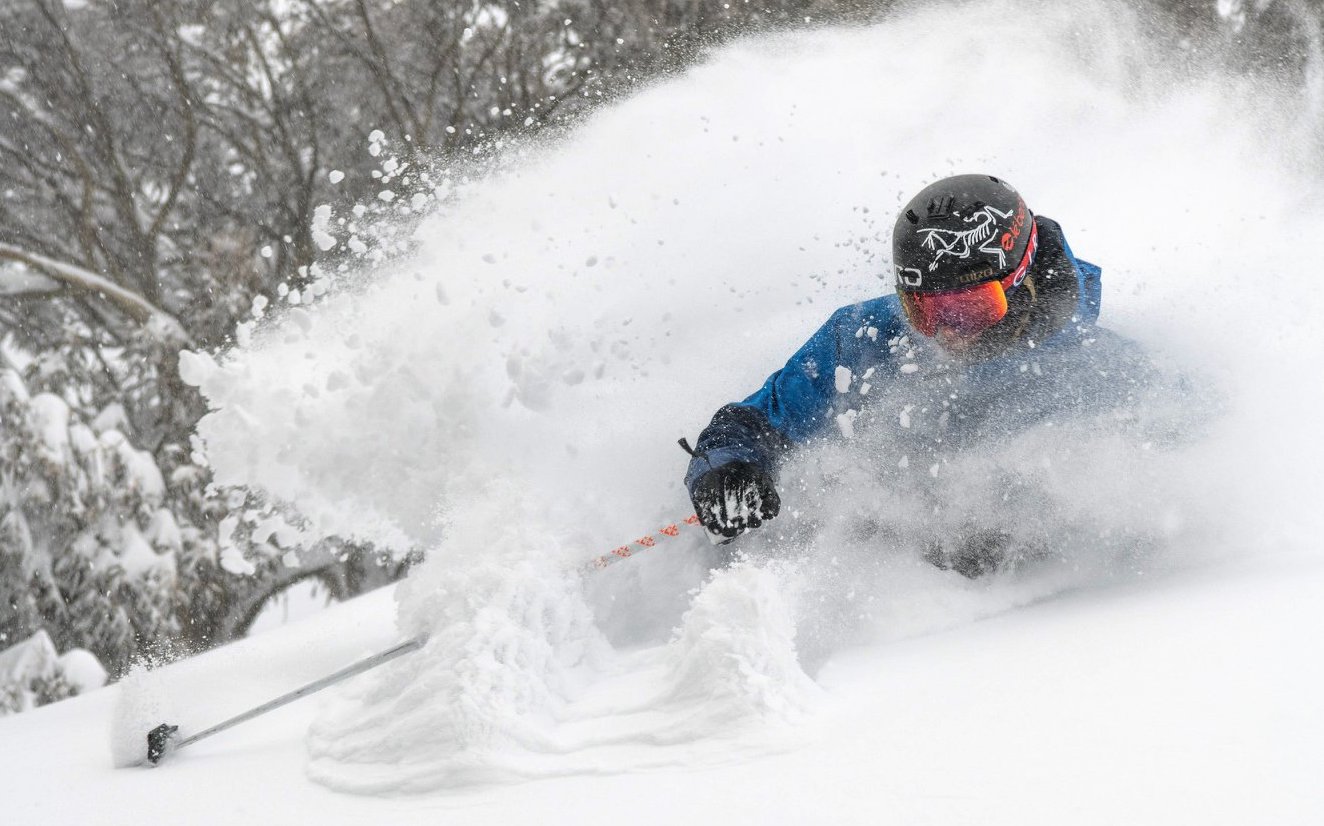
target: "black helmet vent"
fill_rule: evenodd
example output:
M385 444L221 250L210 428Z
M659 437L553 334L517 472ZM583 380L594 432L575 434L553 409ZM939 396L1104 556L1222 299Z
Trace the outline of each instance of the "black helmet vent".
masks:
M927 211L928 218L939 218L948 216L952 213L955 201L955 198L949 195L944 195L930 200Z

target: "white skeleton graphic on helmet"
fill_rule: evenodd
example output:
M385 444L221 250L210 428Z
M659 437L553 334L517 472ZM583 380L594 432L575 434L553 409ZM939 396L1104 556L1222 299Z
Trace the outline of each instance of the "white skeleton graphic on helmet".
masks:
M976 212L962 220L966 225L974 224L968 229L959 231L933 228L925 228L918 231L924 234L922 243L924 248L936 252L928 268L931 272L935 270L943 257L966 259L974 252L997 256L999 269L1005 267L1005 253L998 240L998 221L1008 219L1012 211L1001 211L989 206L983 206ZM991 241L994 246L987 246Z

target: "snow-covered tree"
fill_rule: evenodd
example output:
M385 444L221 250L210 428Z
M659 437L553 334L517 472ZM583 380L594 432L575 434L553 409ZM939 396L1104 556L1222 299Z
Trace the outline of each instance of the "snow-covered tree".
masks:
M179 631L169 599L178 582L177 560L184 546L180 526L167 504L167 484L151 455L132 444L122 406L113 403L89 416L73 393L33 392L17 371L5 368L0 376L0 559L7 576L0 578L0 602L12 608L0 616L0 644L15 642L40 630L47 631L60 649L85 648L117 670L146 642L171 637ZM32 367L34 374L61 370L48 355Z

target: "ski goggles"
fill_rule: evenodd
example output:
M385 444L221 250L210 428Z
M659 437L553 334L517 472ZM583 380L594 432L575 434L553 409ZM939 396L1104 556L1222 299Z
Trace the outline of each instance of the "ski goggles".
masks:
M1007 292L1022 283L1033 261L1037 246L1037 228L1032 222L1030 237L1024 256L1015 270L1005 277L954 290L930 293L897 291L907 317L916 330L927 337L933 337L940 328L963 338L969 338L984 332L1002 320L1008 313Z

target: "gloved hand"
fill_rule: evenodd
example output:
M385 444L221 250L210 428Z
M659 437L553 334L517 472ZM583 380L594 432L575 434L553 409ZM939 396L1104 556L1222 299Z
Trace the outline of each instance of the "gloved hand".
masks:
M756 528L777 515L780 508L780 500L770 476L754 465L744 462L733 462L713 469L698 479L692 498L697 515L711 534L722 537L721 544L729 542L747 529Z

